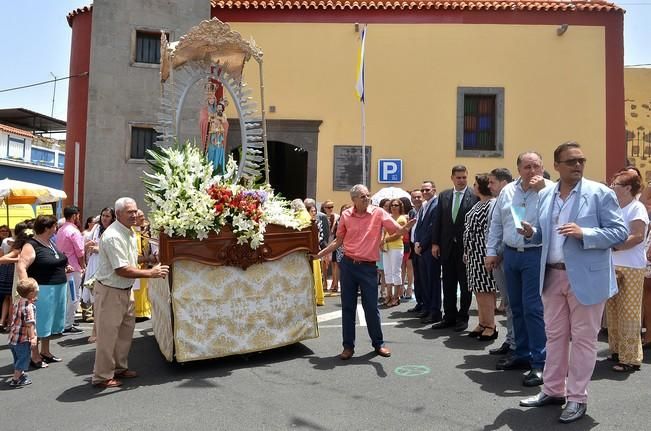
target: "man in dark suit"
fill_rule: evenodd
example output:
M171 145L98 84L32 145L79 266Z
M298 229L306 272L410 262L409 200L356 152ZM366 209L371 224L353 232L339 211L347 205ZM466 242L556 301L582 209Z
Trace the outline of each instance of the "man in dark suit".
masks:
M421 313L422 309L422 293L421 278L419 272L419 268L421 257L415 253L415 235L417 224L412 227L410 231L410 249L411 251L409 259L411 259L414 273L413 282L414 289L413 294L416 301L416 305L408 310L408 312ZM411 191L411 200L413 207L409 213L409 219L415 219L418 221L424 200L420 188Z
M452 168L451 178L455 188L443 191L439 196L436 211L436 222L433 226L433 233L431 253L436 258L440 258L443 271L443 303L444 315L443 320L434 324L431 329L441 329L451 327L459 333L468 327L468 311L473 297L467 286L466 269L463 260L463 234L465 227L465 214L478 202L478 198L467 185L467 168L462 165L457 165ZM460 289L460 304L457 310L457 285Z
M436 221L438 199L436 195L436 189L433 181L427 180L421 184L421 192L425 201L422 208L418 215L418 220L414 228L414 250L419 259L419 275L421 290L422 310L417 316L421 318L421 323L429 324L441 321L441 265L439 259L434 257L431 252L433 227Z

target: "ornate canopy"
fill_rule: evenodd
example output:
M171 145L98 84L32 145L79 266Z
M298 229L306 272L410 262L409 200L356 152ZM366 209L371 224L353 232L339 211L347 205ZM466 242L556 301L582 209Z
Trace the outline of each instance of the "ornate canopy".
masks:
M192 29L178 41L169 43L164 32L161 36L161 81L165 82L169 77L171 69L176 69L188 62L194 61L209 64L218 64L232 77L236 79L241 78L242 70L245 63L253 57L258 63L262 62L263 51L258 48L254 40L245 41L240 34L232 30L228 24L215 18L203 21Z

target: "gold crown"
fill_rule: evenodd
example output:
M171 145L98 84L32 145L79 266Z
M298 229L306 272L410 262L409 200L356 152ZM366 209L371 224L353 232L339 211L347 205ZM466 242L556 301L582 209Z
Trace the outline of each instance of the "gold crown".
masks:
M208 96L215 96L215 94L218 88L217 84L211 81L208 81L204 86L204 91L207 97Z

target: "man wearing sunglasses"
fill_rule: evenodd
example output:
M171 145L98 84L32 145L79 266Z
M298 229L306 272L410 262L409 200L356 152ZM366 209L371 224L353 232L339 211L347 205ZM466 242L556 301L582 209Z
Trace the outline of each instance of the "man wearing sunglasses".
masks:
M425 201L423 208L419 213L414 235L415 252L419 257L419 276L420 298L422 302L422 310L417 316L421 318L421 322L425 324L438 323L441 319L441 266L439 258L433 256L431 252L433 227L436 222L438 200L434 183L430 180L425 180L421 186L421 192Z
M597 338L605 301L617 292L616 278L612 261L612 247L626 240L628 233L615 193L603 184L585 179L583 175L586 159L578 142L565 142L554 151L554 166L560 177L556 186L541 191L538 223L534 226L524 221L520 231L528 243L542 243L540 282L547 339L547 359L543 374L544 385L538 395L520 401L520 406L537 407L552 404L566 404L559 419L564 424L583 418L587 409L587 388L595 366L597 351Z
M398 233L402 235L414 225L414 218L401 227L385 210L370 204L370 196L367 187L361 184L351 187L350 194L353 206L341 213L335 240L315 256L320 258L334 251L343 244L345 252L340 264L341 282L342 327L343 351L338 357L342 360L348 360L354 355L355 337L355 325L358 288L361 293L361 299L370 338L376 354L383 357L391 357L391 352L384 344L378 305L377 273L376 264L380 257L379 252L383 229L392 235Z

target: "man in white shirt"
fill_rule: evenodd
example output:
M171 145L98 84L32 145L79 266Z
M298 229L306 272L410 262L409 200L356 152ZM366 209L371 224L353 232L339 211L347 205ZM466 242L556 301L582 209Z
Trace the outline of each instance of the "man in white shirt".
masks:
M132 288L135 278L165 278L169 270L168 266L159 264L149 269L138 269L138 253L135 233L131 228L136 225L138 209L136 203L133 199L125 197L117 200L115 204L116 221L104 231L99 244L99 262L95 278L95 326L97 334L95 362L92 383L96 387L108 388L121 386L120 378L137 378L137 372L128 369L128 356L135 326L134 302Z

